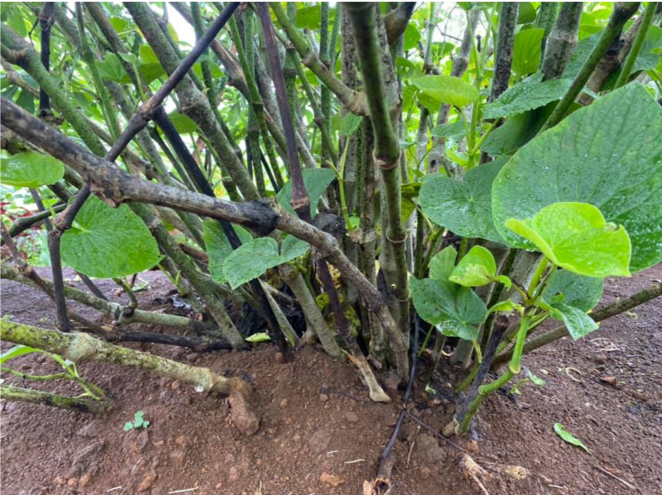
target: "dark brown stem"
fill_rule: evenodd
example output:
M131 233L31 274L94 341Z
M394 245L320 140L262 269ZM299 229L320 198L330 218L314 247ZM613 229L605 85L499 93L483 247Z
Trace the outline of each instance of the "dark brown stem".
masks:
M501 315L495 318L494 324L481 362L476 375L465 395L463 399L459 401L454 418L458 425L462 423L467 413L469 404L471 404L478 394L478 390L484 381L490 371L493 362L495 358L498 346L505 332L509 326L509 321L507 317Z
M504 2L501 7L494 72L490 94L489 101L494 101L508 88L511 72L515 31L519 9L519 4L514 2Z
M158 107L154 117L156 122L161 128L177 154L182 161L188 173L199 190L205 195L214 198L215 194L213 189L204 175L162 107ZM279 327L276 317L258 280L251 280L250 285L259 302L266 320L269 331L272 337L286 357L288 356L288 345ZM241 242L230 222L223 220L218 221L233 250L241 247Z
M40 55L41 61L46 71L50 70L50 42L52 26L54 22L54 12L55 2L44 2L42 10L39 16L39 20L41 28L41 53ZM39 118L46 118L52 116L52 112L50 106L50 102L48 94L42 89L40 89L39 96Z

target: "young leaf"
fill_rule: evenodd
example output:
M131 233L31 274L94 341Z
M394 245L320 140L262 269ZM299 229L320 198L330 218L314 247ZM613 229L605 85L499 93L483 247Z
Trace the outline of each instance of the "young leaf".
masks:
M144 222L125 205L113 209L92 194L76 216L74 227L66 231L61 240L61 252L63 262L75 269L89 276L99 278L117 278L147 270L157 264L161 258L157 244Z
M64 176L64 164L60 161L50 156L34 152L22 152L14 155L6 159L0 159L0 182L18 188L22 187L35 188L45 185L54 184Z
M559 422L554 425L554 430L556 434L560 437L566 442L581 448L590 454L589 449L578 439L572 434L564 429L564 428Z
M563 321L570 335L575 341L598 329L598 324L585 312L575 307L562 303L556 303L551 306L557 311L550 314L556 319L559 319Z
M424 213L435 223L449 229L455 233L466 237L486 239L503 244L504 242L494 225L492 216L491 193L493 180L509 158L501 158L490 163L473 168L466 173L462 182L455 179L438 176L426 181L421 189L420 196L420 205Z
M491 252L482 246L474 246L461 260L450 276L450 281L461 285L465 287L474 287L486 285L492 282L496 275L496 262Z
M447 246L430 260L429 267L429 278L443 282L448 282L449 278L455 267L455 263L457 256L457 252L453 246Z
M434 75L411 80L410 82L425 94L441 103L444 103L459 107L463 107L474 102L478 98L479 94L475 87L459 78L442 75Z
M3 364L7 361L23 355L32 353L36 352L40 352L39 350L28 346L22 345L17 345L12 347L0 355L0 364Z
M304 184L310 198L311 217L315 217L317 212L317 205L322 195L335 178L335 174L331 169L325 168L319 168L317 169L306 169L302 172L304 180ZM287 182L277 196L278 201L285 210L294 215L295 213L290 204L291 198L291 182Z
M231 252L224 260L222 266L223 274L230 285L234 289L262 275L269 269L292 260L306 253L309 248L309 244L290 235L283 243L282 254L278 254L278 244L274 239L267 237L254 239Z
M498 174L492 188L492 208L495 226L504 239L517 248L532 249L533 244L515 235L503 225L508 218L530 218L546 206L558 202L568 201L589 203L599 208L606 220L624 226L630 237L632 245L631 271L637 272L662 261L662 230L661 226L662 196L659 192L662 178L662 108L639 83L633 82L602 97L589 106L572 113L559 124L538 136L514 155Z
M470 288L461 288L456 291L454 284L430 279L418 280L413 277L410 281L414 306L420 317L429 323L436 326L442 334L453 337L458 337L468 340L474 340L478 334L478 330L475 326L485 321L487 310L481 299Z
M512 68L515 73L520 76L535 73L539 66L541 51L541 43L544 33L544 29L530 29L522 30L515 35L513 47L513 53Z
M631 249L629 237L624 228L607 223L597 207L584 203L555 203L544 208L532 218L522 220L510 219L505 222L507 228L530 241L556 265L578 274L591 277L622 276L630 276L629 267Z
M340 128L340 133L345 136L352 136L358 129L362 122L363 118L354 114L351 112L347 112L341 121Z
M573 81L569 79L552 79L543 82L532 80L523 81L513 86L505 92L495 101L484 106L483 109L483 117L487 119L496 119L506 117L542 107L552 102L560 100L565 94Z
M513 301L509 299L504 301L498 302L488 309L488 313L499 312L510 313L515 310L518 310L520 313L524 311L524 307L520 305L513 302Z
M224 283L226 280L223 270L223 262L233 251L220 225L217 220L208 219L203 222L203 229L205 245L209 258L209 272L213 280L219 283ZM243 245L251 242L253 238L249 232L241 226L233 225L233 227Z
M552 304L559 302L578 308L586 312L594 308L602 298L604 283L602 278L587 277L581 276L566 270L556 270L551 276L549 282L541 297L548 303Z

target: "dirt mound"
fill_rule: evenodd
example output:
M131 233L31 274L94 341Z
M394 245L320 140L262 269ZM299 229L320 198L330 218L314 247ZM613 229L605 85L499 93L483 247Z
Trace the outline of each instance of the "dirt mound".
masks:
M2 494L202 494L361 494L364 480L372 480L400 409L399 393L391 405L371 403L356 371L349 364L335 362L315 347L300 350L292 363L284 363L275 349L268 347L249 353L224 352L204 354L158 345L132 345L140 349L251 381L256 387L255 401L263 418L260 431L252 437L242 436L229 422L227 398L199 394L186 384L108 365L87 362L79 367L82 374L112 394L116 405L112 411L95 416L26 404L2 402ZM547 382L544 386L523 385L521 396L497 394L487 400L473 438L453 438L454 446L435 435L452 417L452 401L447 392L452 370L440 370L432 384L438 394L432 398L418 382L409 407L421 424L407 419L395 448L399 460L393 473L398 494L454 493L459 495L482 493L469 471L493 494L583 494L656 493L662 485L662 411L659 355L662 350L662 308L657 300L626 314L603 323L601 331L575 344L565 339L526 358L525 365ZM50 327L54 317L50 302L39 293L14 283L2 281L2 311L16 321ZM608 283L606 302L631 294L662 274L660 265L639 276ZM153 306L154 298L163 298L171 286L155 274L145 274L150 289L141 293L141 306ZM57 370L44 356L25 356L12 363L22 371L44 373ZM557 421L585 442L592 455L564 443L551 429ZM122 431L138 410L151 424L146 430ZM72 393L69 384L48 385L49 390ZM102 290L111 295L113 283L101 282ZM470 470L466 454L483 470Z

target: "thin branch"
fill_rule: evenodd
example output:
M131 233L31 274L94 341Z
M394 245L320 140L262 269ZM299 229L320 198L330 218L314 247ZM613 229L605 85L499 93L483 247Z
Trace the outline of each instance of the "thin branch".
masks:
M656 298L662 296L662 283L656 283L627 298L614 303L601 309L589 314L594 321L599 322L625 312ZM569 335L567 328L562 325L526 343L524 347L523 353L526 354L543 346ZM494 361L493 368L497 368L501 365L509 361L512 354L512 350L501 354Z
M64 136L60 132L35 118L14 103L3 97L1 106L0 119L1 123L22 137L72 167L85 179L93 183L97 194L110 203L117 205L123 202L132 201L155 204L244 225L262 235L268 234L277 228L309 243L331 262L364 299L366 305L389 336L394 354L407 353L407 347L380 293L341 251L336 240L330 235L286 213L274 204L276 211L263 202L236 203L146 181L126 173L113 164L95 155Z
M658 6L657 2L648 2L643 15L642 20L631 48L623 65L621 68L621 72L614 86L614 90L619 88L627 83L634 64L639 55L645 39L653 20L654 15Z
M543 126L540 133L558 124L564 117L570 107L586 84L598 64L609 48L612 42L621 32L624 25L638 9L640 2L635 2L631 3L617 2L611 15L607 26L603 31L597 43L591 52L588 58L577 75L568 91L555 108L553 112Z
M384 23L388 39L389 46L390 45L394 44L404 33L416 6L416 2L401 2L397 7L389 12L384 18Z
M321 61L315 50L312 49L304 37L290 20L282 6L276 2L269 3L269 5L289 39L296 49L304 65L312 71L336 96L341 103L346 106L349 110L358 115L366 115L368 110L365 101L365 95L358 93L347 86L336 78Z
M54 19L54 10L55 4L51 2L44 2L39 18L41 29L41 61L46 71L50 71L50 64L51 32ZM50 106L49 96L44 90L40 90L39 95L39 114L40 118L45 118L53 116Z

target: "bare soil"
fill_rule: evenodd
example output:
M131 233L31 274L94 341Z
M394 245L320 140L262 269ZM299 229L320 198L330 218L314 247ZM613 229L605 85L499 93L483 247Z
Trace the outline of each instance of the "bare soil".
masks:
M401 408L401 392L389 391L396 400L388 405L371 403L352 365L334 361L317 348L302 349L292 363L282 363L277 351L268 344L254 352L198 354L182 348L133 344L135 348L249 380L255 385L257 406L263 421L259 432L251 437L242 436L229 422L226 398L199 394L186 384L108 365L87 362L79 366L82 375L111 393L116 407L99 416L26 404L1 402L1 486L3 495L72 494L217 494L258 495L361 494L364 481L374 478L381 454ZM398 459L393 474L397 494L430 494L662 494L662 305L659 299L603 323L601 330L574 344L568 337L525 358L524 364L547 385L524 384L521 395L495 394L486 401L473 436L442 441L421 425L407 419L395 447ZM51 302L39 292L12 282L2 281L2 313L19 322L51 328L55 317ZM432 384L438 394L432 399L418 380L408 409L437 433L453 415L449 383L461 377L456 370L441 369ZM632 294L662 276L662 264L632 278L607 282L604 303ZM172 310L154 303L172 288L168 282L153 272L140 276L149 282L149 289L139 294L142 308ZM23 372L45 374L58 368L43 356L26 355L11 363ZM585 443L591 454L563 442L552 430L557 421ZM466 453L485 471L479 475L484 492L460 464ZM147 430L123 432L123 426L139 410L151 424ZM113 282L103 281L99 286L113 299L118 300ZM72 394L70 384L48 384L42 388ZM94 312L76 307L87 317L95 318Z

